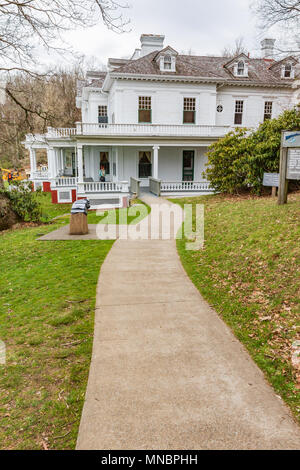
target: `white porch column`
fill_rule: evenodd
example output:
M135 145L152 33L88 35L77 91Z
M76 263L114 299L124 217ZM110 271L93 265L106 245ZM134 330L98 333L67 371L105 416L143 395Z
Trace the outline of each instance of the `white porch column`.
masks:
M78 164L78 183L83 183L83 146L81 145L77 145Z
M116 147L115 151L115 155L116 171L116 176L115 176L117 183L119 180L119 147Z
M60 170L63 175L64 169L64 151L62 147L60 150Z
M50 179L55 179L56 176L55 171L55 152L53 147L49 147L47 152L48 164L49 175Z
M153 148L153 178L158 179L158 152L160 148L158 145L154 145Z
M30 155L30 159L31 175L37 170L36 165L36 150L34 148L30 147L29 150Z
M57 147L55 150L55 173L56 171L55 177L59 176L59 150Z

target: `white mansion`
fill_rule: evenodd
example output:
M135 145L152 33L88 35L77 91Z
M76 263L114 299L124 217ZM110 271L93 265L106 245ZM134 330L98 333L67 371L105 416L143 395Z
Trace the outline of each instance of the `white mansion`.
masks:
M27 135L25 145L30 152L31 176L35 188L42 186L45 191L52 191L52 202L67 203L86 196L90 199L92 208L127 206L130 191L137 193L139 186L148 186L154 193L169 194L200 194L211 190L202 175L207 159L205 154L208 146L234 128L239 126L253 128L266 119L277 116L285 109L293 107L299 100L299 83L297 79L300 69L297 60L292 56L279 61L273 59L274 39L262 40L262 58L251 58L243 54L231 59L220 57L181 55L170 46L164 47L164 36L154 35L141 35L141 49L136 49L131 59L108 59L108 72L88 72L85 80L79 83L76 103L82 113L82 122L78 122L75 128L49 128L45 135ZM36 153L37 148L46 148L48 156L48 172L37 172ZM105 168L105 182L100 182L99 167Z

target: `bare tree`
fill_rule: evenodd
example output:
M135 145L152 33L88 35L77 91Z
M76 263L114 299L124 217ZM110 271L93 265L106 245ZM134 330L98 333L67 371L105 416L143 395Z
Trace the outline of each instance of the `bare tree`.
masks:
M227 46L223 49L222 54L223 57L229 57L227 58L235 57L243 53L248 55L248 52L244 44L244 38L242 37L238 37L232 46Z
M25 64L35 62L35 51L38 45L47 49L58 48L62 40L61 33L79 27L89 27L95 25L102 19L107 27L116 32L123 32L126 25L119 10L126 7L112 0L0 0L0 58L1 62L0 69L7 70L2 63L14 64L17 69Z
M52 49L64 53L68 49L62 37L64 32L81 27L90 27L97 24L101 21L110 29L118 33L123 32L128 24L123 18L121 10L129 6L114 0L0 0L0 69L1 77L7 83L6 92L10 99L23 108L27 118L29 113L37 111L26 107L18 98L10 85L13 81L10 77L16 72L22 72L33 77L39 76L41 79L49 74L45 72L38 71L38 51L42 48L48 51Z
M300 0L258 0L255 4L256 10L261 19L263 25L268 28L277 24L283 25L285 27L295 27L299 28L300 20Z
M82 71L79 65L71 69L65 69L59 68L55 69L51 75L43 79L20 73L15 76L11 81L9 85L9 93L12 93L13 99L7 99L6 102L0 105L0 166L12 166L17 167L24 158L26 154L22 141L23 141L26 133L44 133L48 126L53 127L74 127L76 121L80 120L80 110L76 108L75 100L76 96L76 88L77 80L82 78Z
M260 27L265 30L275 26L283 31L285 36L283 46L276 48L278 53L291 54L300 52L300 40L299 36L300 28L300 0L255 0L252 6L260 21Z

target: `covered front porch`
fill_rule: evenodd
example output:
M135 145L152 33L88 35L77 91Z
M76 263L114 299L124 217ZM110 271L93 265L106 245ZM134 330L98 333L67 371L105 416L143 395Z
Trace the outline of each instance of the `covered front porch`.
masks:
M94 144L77 146L78 160L78 184L85 184L85 190L102 190L104 186L96 183L100 183L100 168L104 169L105 175L105 183L109 188L112 183L120 185L129 184L131 178L138 179L141 187L150 187L151 178L162 181L162 190L175 191L199 191L208 188L208 184L203 175L207 161L207 146L172 146L159 144L151 145L113 145L103 146Z
M52 199L54 203L70 203L77 199L86 197L90 199L93 208L127 207L132 193L138 195L140 188L147 188L156 195L196 195L205 194L213 191L203 176L207 159L206 152L210 142L177 142L171 139L158 141L154 139L141 140L130 139L120 142L116 138L112 141L93 139L65 141L53 141L48 143L48 170L47 177L51 185ZM31 158L34 168L34 153L31 148ZM104 174L105 181L100 177Z
M140 144L119 145L115 144L101 145L97 142L79 143L73 147L48 149L54 155L48 160L52 161L51 169L55 174L52 184L52 189L57 191L57 202L71 202L75 196L74 191L76 191L76 198L87 197L91 200L93 207L127 207L131 192L138 195L140 188L147 188L156 195L198 195L213 192L208 183L202 176L207 161L206 152L208 146L188 145ZM100 168L105 176L105 181L101 181Z

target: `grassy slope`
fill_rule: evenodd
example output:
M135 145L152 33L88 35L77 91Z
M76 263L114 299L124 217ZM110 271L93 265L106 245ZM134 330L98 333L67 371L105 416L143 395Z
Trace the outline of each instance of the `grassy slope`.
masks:
M0 449L72 449L75 445L86 386L92 346L95 296L95 289L101 265L112 245L111 241L36 242L37 235L48 232L56 228L66 221L59 221L55 225L9 231L0 235L0 338L7 344L7 366L0 366ZM51 215L58 215L62 208L53 205Z
M47 222L54 218L65 214L69 214L72 206L72 204L52 204L51 199L51 193L48 193L38 192L33 194L35 195L35 196L38 201L41 205L42 209L42 215L43 221Z
M279 206L270 198L253 198L243 199L214 196L178 200L174 200L182 205L188 203L205 203L205 249L200 251L185 251L185 240L178 240L178 249L184 266L188 274L201 293L231 327L236 335L247 348L275 389L291 407L298 419L300 418L300 403L299 382L291 365L291 345L296 339L300 339L300 215L300 194L289 196L289 205Z

